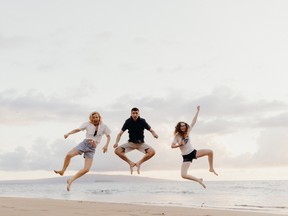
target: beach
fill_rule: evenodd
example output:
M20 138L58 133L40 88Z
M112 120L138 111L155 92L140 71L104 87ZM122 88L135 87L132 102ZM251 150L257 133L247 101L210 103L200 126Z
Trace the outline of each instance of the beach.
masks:
M178 216L225 216L269 216L280 215L278 214L241 211L220 210L200 208L156 206L131 204L110 203L87 201L64 200L48 199L24 198L4 197L0 197L0 211L2 216L49 216L53 215L62 216L80 215L93 216L109 216L113 215L122 216L153 216L157 215Z
M0 181L1 216L13 215L13 212L24 212L32 209L42 212L42 216L45 212L51 212L52 214L60 209L63 215L70 213L76 205L75 213L85 209L87 215L89 215L89 206L93 206L91 212L95 213L101 210L102 214L110 215L106 212L113 206L113 211L119 213L123 212L123 215L130 215L125 209L132 211L131 215L138 215L145 210L147 214L155 215L164 213L166 215L179 215L177 211L183 211L182 215L195 213L197 215L217 215L216 213L223 210L227 216L227 211L231 211L234 216L237 211L241 216L243 212L256 213L266 213L266 215L271 215L275 214L288 215L288 208L287 204L288 196L288 181L206 181L207 187L205 190L200 185L185 181L171 181L132 176L106 175L96 175L93 174L85 176L74 183L69 193L66 189L66 178L57 177L55 178L32 180ZM1 213L5 211L6 215Z

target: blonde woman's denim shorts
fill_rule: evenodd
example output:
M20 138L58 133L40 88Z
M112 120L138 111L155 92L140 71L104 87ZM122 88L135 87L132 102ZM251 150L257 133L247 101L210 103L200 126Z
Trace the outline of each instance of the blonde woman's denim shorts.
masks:
M76 148L78 151L80 156L81 155L84 153L83 157L85 158L88 157L86 158L91 158L93 159L95 153L95 149L97 149L91 145L87 140L83 140Z

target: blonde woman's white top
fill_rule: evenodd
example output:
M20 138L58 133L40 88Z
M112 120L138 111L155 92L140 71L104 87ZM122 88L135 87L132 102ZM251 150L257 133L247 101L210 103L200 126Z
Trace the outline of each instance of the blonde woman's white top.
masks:
M90 122L86 122L82 124L78 129L82 131L86 130L86 139L91 139L95 141L96 143L100 143L101 140L103 135L109 135L111 132L107 125L106 125L102 123L99 124L97 132L95 136L94 136L96 129L96 127Z

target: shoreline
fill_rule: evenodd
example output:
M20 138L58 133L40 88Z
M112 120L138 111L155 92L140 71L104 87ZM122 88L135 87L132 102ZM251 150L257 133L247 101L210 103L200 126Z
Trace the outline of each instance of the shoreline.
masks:
M52 214L59 216L77 215L96 216L109 216L113 215L122 216L130 215L139 216L153 216L157 215L180 216L178 215L187 216L238 216L246 216L247 212L251 216L271 216L288 215L286 214L257 212L242 210L232 210L218 209L200 208L169 206L146 205L138 204L115 203L103 202L72 200L47 199L43 198L30 198L8 197L0 197L0 209L1 215L10 216L14 216L18 215L25 216L47 216Z

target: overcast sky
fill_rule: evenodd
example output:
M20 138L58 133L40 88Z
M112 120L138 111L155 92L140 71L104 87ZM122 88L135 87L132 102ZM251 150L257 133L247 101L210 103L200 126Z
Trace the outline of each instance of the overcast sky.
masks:
M159 170L179 170L182 160L179 149L170 149L174 127L179 120L190 123L195 113L197 105L201 106L198 121L191 135L192 143L196 149L207 148L213 149L215 154L215 169L239 171L250 169L273 170L282 170L273 175L267 174L260 177L265 179L276 178L280 179L288 178L288 142L288 93L287 89L288 77L287 73L288 45L288 1L261 0L237 1L230 0L208 1L182 1L162 0L144 1L126 0L84 1L74 0L40 1L0 0L0 171L2 176L15 171L19 172L40 170L47 171L60 168L66 153L84 139L85 133L78 133L64 140L63 135L88 120L89 114L95 110L100 112L112 132L109 152L104 155L101 151L105 138L97 149L92 170L97 172L108 171L126 171L129 167L115 155L113 146L116 136L125 120L130 117L130 109L135 106L139 108L141 117L145 118L160 137L156 141L147 130L145 135L146 141L158 151L154 158L144 164L142 169L151 172ZM201 158L193 163L191 169L208 169L207 159ZM83 165L83 159L79 157L73 161L69 170L80 169ZM129 155L136 160L141 154L134 152ZM122 136L121 143L127 141L127 132Z

